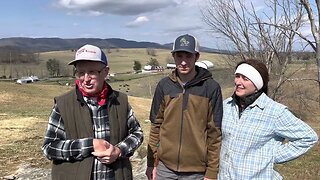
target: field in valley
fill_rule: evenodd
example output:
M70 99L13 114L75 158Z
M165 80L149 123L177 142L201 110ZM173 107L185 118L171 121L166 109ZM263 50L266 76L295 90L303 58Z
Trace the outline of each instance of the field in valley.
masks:
M40 78L45 78L49 76L46 64L49 59L55 59L59 62L60 66L60 75L65 76L72 75L73 69L72 71L73 66L68 66L67 63L74 59L75 52L69 50L64 51L56 51L39 53L37 57L39 58L39 64L0 64L0 77L4 76L9 77L11 73L12 78L21 78L21 76L36 75ZM160 49L155 49L155 56L149 55L145 48L136 48L134 49L113 49L109 50L103 49L107 53L109 64L111 74L116 73L127 73L133 72L134 61L139 61L142 66L147 65L151 58L155 59L159 62L160 66L166 67L166 65L171 58L170 50ZM219 67L224 66L223 55L208 53L201 53L201 60L209 60Z
M47 126L48 116L53 105L53 97L65 93L73 87L63 85L65 81L73 82L73 79L56 79L49 81L42 81L35 83L19 85L12 82L0 82L0 121L0 178L7 175L14 173L20 163L29 163L36 167L41 167L50 168L50 162L43 155L40 149L43 141L43 136ZM111 86L116 90L123 91L129 95L129 101L133 108L143 128L145 136L144 144L139 148L139 152L144 155L146 150L145 146L148 140L149 124L148 120L150 104L154 89L156 83L170 71L166 71L162 74L150 75L140 77L132 74L124 77L124 81L110 82ZM288 93L282 100L291 109L300 116L320 134L320 116L319 105L311 98L316 99L318 94L317 87L311 82L309 82L293 88L294 83L288 84L285 88L289 89L293 93ZM276 166L282 175L283 174L285 179L294 180L302 179L311 180L319 179L320 175L320 146L319 144L305 155L294 161ZM152 57L146 54L146 50L137 49L113 51L109 56L111 69L115 72L125 72L132 71L133 60L139 60L143 65ZM216 65L212 72L215 79L221 84L224 98L230 96L233 89L232 76L232 71L225 69L225 65L220 55L203 53L203 59L209 59ZM43 60L53 58L59 59L63 63L70 61L73 57L73 52L64 51L66 52L51 52L39 54ZM157 58L161 65L165 65L168 54L170 54L168 50L157 50ZM308 74L313 77L316 72L315 67L304 67L295 75L298 77ZM311 96L310 100L306 99L301 103L297 103L299 97L303 95Z

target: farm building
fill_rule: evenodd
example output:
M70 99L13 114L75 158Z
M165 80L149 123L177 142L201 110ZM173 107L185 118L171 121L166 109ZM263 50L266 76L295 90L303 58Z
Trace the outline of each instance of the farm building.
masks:
M22 77L22 78L17 80L16 83L20 84L27 83L31 83L37 81L39 81L39 78L36 76L30 76L26 77Z
M150 65L145 65L143 69L143 70L147 71L151 71L152 70L152 66Z
M213 63L207 60L202 60L204 61L198 61L194 64L196 65L203 68L208 69L212 69L214 67Z
M168 63L166 67L168 68L166 69L175 69L176 65L174 64Z
M142 71L142 73L154 73L161 72L165 69L161 66L155 66L148 65L144 66L144 67Z
M198 61L194 64L196 65L203 68L208 69L210 69L214 67L213 63L207 60L202 60L204 61ZM166 68L169 69L173 69L177 66L174 64L168 63Z

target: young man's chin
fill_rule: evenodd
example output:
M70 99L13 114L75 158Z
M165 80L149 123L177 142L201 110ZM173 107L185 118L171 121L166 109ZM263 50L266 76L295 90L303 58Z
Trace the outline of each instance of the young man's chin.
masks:
M179 73L182 74L187 74L191 71L188 69L179 69Z

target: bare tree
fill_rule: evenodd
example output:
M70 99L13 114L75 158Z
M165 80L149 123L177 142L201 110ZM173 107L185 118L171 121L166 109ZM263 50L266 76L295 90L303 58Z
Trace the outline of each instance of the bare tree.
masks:
M311 80L318 82L318 101L320 106L320 45L320 31L319 29L320 23L319 19L320 15L320 2L317 0L313 1L317 6L312 6L308 0L273 0L274 7L280 7L281 12L285 15L282 17L286 18L286 22L290 23L279 24L275 23L269 23L276 28L286 32L289 36L288 40L294 40L291 37L297 36L304 41L313 49L316 54L317 74L317 79L306 79ZM300 31L301 27L305 26L309 25L312 36L310 40L309 36L304 34ZM303 18L306 12L307 17L307 21ZM316 10L312 9L312 7L316 7ZM305 22L309 22L308 24ZM275 16L276 18L276 13Z
M273 97L275 100L278 93L280 87L287 81L290 76L285 76L288 65L292 60L293 54L293 46L296 36L296 32L301 28L304 23L303 18L303 10L301 6L294 0L280 0L282 1L274 0L270 0L268 6L272 13L273 11L273 16L271 17L267 15L267 20L261 21L260 18L259 20L254 10L254 15L256 18L259 27L266 26L273 30L271 36L263 38L267 44L266 46L270 48L272 53L274 53L274 56L269 56L267 59L267 64L270 70L273 63L277 63L278 70L276 73L279 77L278 81L276 85L273 90ZM263 28L259 28L260 32L263 32ZM283 26L287 28L277 28ZM270 35L270 33L265 33L266 35Z
M152 56L156 56L156 50L153 48L147 48L146 50L148 55Z
M318 77L317 82L318 80L319 98L319 106L320 104L320 32L319 28L320 24L319 17L320 19L320 4L319 0L316 0L314 1L316 5L316 10L313 10L309 0L300 0L301 5L302 4L306 11L308 15L308 19L310 23L310 27L314 40L314 41L309 40L304 36L300 33L297 34L308 43L313 49L316 53L316 57L317 67ZM314 12L316 14L316 18L314 14Z
M273 0L267 1L267 5L268 11L258 14L255 8L252 4L249 5L242 0L207 0L207 3L205 7L201 9L204 22L208 25L214 34L224 38L232 45L227 47L233 47L236 52L233 57L234 63L240 60L244 60L248 58L254 58L261 59L268 67L270 74L275 74L278 79L272 93L270 94L273 99L277 99L279 94L280 94L279 89L289 78L286 72L288 69L288 64L292 59L293 44L295 43L298 31L304 23L303 18L303 10L296 0ZM285 28L278 28L280 27L287 27Z

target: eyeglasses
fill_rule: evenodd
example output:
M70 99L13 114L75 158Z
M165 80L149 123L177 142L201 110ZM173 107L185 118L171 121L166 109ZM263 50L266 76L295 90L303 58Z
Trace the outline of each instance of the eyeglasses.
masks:
M97 78L99 76L103 69L107 68L105 66L99 70L82 71L75 70L75 74L76 78L83 79L85 76L85 74L88 74L86 75L93 79Z

